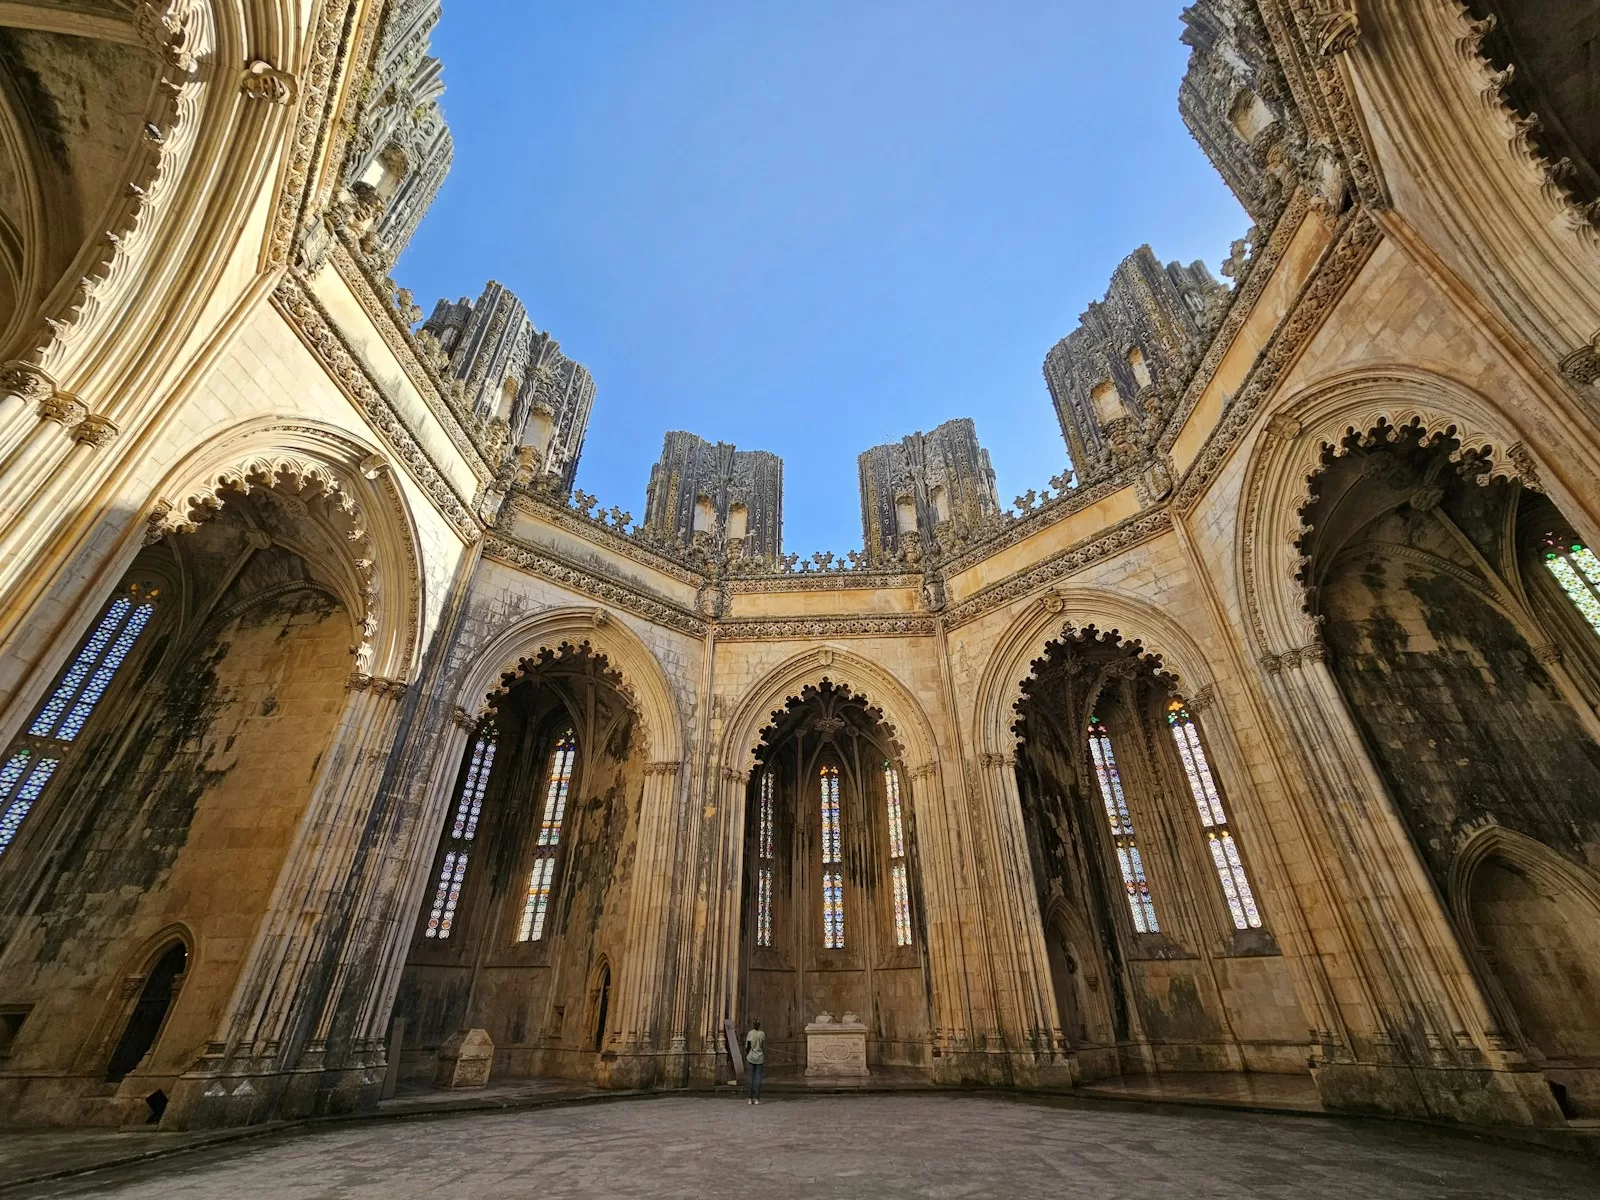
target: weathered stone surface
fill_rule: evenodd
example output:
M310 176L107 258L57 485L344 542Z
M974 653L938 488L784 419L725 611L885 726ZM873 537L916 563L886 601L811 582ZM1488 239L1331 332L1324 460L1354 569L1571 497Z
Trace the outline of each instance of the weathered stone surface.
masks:
M487 1032L479 1027L457 1033L444 1041L439 1050L434 1082L439 1086L459 1090L485 1087L489 1081L494 1054L494 1045Z

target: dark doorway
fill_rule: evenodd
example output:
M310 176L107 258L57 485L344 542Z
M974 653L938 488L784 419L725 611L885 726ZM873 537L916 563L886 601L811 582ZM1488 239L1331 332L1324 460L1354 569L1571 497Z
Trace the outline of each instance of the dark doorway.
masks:
M166 950L149 973L137 1002L108 1065L107 1081L119 1082L139 1065L156 1041L173 1000L175 981L186 971L187 951L180 942Z
M593 1047L597 1052L603 1049L608 1012L611 983L611 973L608 963L602 967L599 983L596 1020L593 1036Z

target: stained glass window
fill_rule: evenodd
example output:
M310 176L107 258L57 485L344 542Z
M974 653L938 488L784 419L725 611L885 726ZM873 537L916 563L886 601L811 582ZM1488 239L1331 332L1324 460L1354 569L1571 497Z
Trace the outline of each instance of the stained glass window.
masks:
M1587 547L1570 539L1550 535L1545 540L1545 564L1579 612L1596 632L1600 635L1600 559Z
M48 756L35 757L30 750L17 750L0 769L0 855L8 848L25 818L59 764L60 758Z
M559 738L552 755L545 793L543 813L535 848L535 861L531 870L517 937L519 943L541 940L550 900L556 862L575 760L576 748L573 732L569 730Z
M757 924L756 939L759 946L767 947L772 945L772 895L773 871L771 865L764 865L758 868L757 877Z
M1089 734L1089 747L1111 830L1114 847L1136 930L1142 933L1159 933L1159 926L1134 829L1108 732L1098 717L1092 717Z
M28 731L31 735L69 742L75 739L153 614L155 593L132 590L129 595L120 597L110 605L82 647L50 698L39 711Z
M774 789L773 778L770 771L763 771L760 780L758 831L758 856L767 860L773 857Z
M153 615L158 590L134 586L108 606L81 646L48 699L41 705L27 729L25 745L15 746L0 768L0 855L10 847L22 824L84 726Z
M480 724L468 753L466 770L457 799L454 819L449 831L446 853L439 877L424 936L444 940L449 939L468 863L468 846L474 839L481 814L484 796L495 758L497 731L493 720L487 719Z
M1175 700L1168 708L1167 717L1207 839L1208 847L1236 929L1260 928L1262 921L1233 836L1194 721L1182 703Z
M759 780L757 853L758 857L756 907L756 945L763 947L771 947L773 936L772 897L773 885L774 823L774 781L771 772L763 770Z
M884 767L892 897L896 944L900 946L910 945L912 940L908 874L906 859L903 808L898 770L887 760Z
M823 882L823 918L824 948L831 949L844 949L844 919L842 877L840 793L839 769L832 764L820 768L820 782Z

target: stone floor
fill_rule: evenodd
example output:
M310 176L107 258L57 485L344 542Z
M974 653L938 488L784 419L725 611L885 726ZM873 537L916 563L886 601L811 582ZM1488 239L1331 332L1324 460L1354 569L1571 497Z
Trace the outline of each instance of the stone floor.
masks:
M282 1133L13 1192L6 1195L305 1200L322 1197L399 1200L410 1197L927 1197L950 1198L1065 1196L1087 1199L1119 1197L1297 1197L1552 1200L1600 1196L1600 1169L1578 1160L1492 1145L1416 1127L1305 1117L1082 1105L967 1095L902 1093L870 1096L776 1095L757 1109L731 1097L672 1096L528 1111L380 1121Z

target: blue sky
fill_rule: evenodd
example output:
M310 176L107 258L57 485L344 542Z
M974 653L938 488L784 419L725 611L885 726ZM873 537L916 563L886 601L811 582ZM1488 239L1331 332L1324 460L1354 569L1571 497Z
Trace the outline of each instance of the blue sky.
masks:
M490 277L514 289L536 323L593 372L598 392L577 485L640 516L649 469L669 428L780 454L785 462L785 549L804 553L861 546L856 454L872 445L967 414L993 457L1002 503L1062 470L1067 455L1039 366L1128 252L1147 241L1163 261L1203 259L1214 270L1249 223L1179 121L1175 95L1186 61L1176 0L815 0L799 3L668 0L446 0L433 51L445 62L445 109L457 145L453 171L394 275L428 311L437 297L475 296Z

